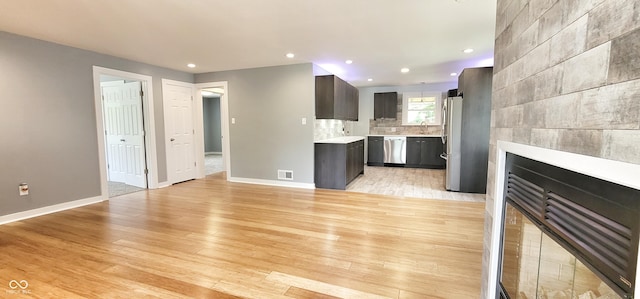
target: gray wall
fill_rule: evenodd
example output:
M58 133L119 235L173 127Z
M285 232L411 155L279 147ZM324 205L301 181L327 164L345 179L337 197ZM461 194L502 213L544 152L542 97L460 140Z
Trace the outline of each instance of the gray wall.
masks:
M315 84L312 64L291 65L199 74L195 78L196 83L220 81L228 81L229 122L235 117L236 124L230 124L231 177L268 180L277 180L277 169L293 171L294 182L303 183L314 183L314 162L313 123L315 112ZM302 126L301 121L303 117L307 117L307 124Z
M0 31L0 130L3 140L0 150L0 216L100 195L100 180L94 99L93 65L153 76L156 129L158 144L158 168L160 181L166 181L166 163L164 143L164 129L162 105L161 78L193 82L193 75L100 54L6 33ZM29 196L19 197L17 185L22 182L29 183L31 190Z
M203 113L204 135L204 139L205 153L212 152L222 152L221 116L220 105L220 97L205 97L203 100Z
M480 298L486 298L492 218L494 198L495 163L496 140L502 140L619 161L640 164L640 50L640 23L638 19L640 8L636 0L599 0L587 1L565 0L498 0L492 106L491 145L488 176L483 267L483 293Z

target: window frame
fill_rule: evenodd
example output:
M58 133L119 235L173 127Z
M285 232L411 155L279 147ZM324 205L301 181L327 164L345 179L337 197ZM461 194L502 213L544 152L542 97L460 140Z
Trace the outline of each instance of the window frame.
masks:
M435 121L425 124L428 125L442 125L442 99L441 94L430 92L425 93L423 92L404 92L402 95L402 125L407 126L424 126L424 124L409 123L408 118L408 106L409 98L417 98L431 97L435 98L435 105L434 109L435 115Z

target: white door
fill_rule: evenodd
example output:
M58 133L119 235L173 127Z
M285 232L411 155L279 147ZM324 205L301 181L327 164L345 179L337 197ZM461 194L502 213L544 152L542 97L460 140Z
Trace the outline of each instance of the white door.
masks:
M102 87L103 103L107 153L108 173L109 180L143 188L147 188L147 178L145 172L146 167L144 143L144 131L142 111L142 105L141 82L124 83L120 84Z
M194 143L195 139L193 119L193 87L180 84L173 84L169 82L163 82L163 95L166 135L168 140L167 147L167 157L168 179L170 183L176 183L196 178L196 167L195 148Z

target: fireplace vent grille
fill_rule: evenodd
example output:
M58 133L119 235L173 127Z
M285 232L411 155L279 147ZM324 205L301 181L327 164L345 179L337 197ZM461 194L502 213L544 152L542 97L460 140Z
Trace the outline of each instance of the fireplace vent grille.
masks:
M572 241L584 248L587 252L593 255L606 264L614 269L618 274L627 276L628 270L628 261L631 254L632 242L632 233L630 229L608 218L587 209L559 195L549 192L547 199L547 204L545 216L548 222L556 228Z
M513 173L509 173L507 189L507 198L512 200L524 208L533 215L538 218L542 218L543 214L544 198L544 189L525 179Z

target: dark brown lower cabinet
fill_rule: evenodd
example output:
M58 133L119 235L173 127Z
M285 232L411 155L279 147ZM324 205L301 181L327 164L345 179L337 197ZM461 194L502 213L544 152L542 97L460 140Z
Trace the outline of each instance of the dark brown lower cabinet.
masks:
M315 184L317 188L336 189L345 190L347 185L359 175L364 173L364 140L361 140L345 144L337 143L315 143Z
M406 163L405 167L418 168L423 168L442 169L446 168L446 161L439 156L443 153L443 145L440 137L407 137L406 150Z
M368 155L367 166L384 166L384 137L380 136L368 136Z

